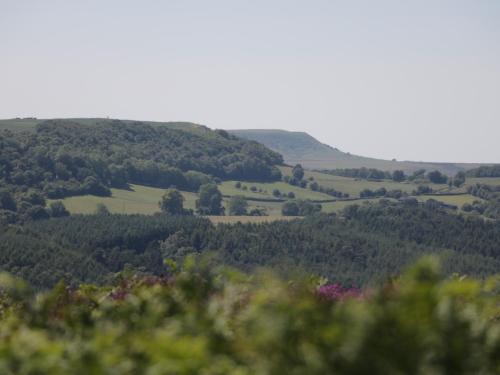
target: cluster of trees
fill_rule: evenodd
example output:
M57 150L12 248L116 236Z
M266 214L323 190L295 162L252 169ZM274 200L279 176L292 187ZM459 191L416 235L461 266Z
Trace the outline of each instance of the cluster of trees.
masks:
M284 161L280 155L253 141L241 140L222 131L211 131L207 129L196 131L186 131L164 127L157 127L138 122L107 121L93 125L85 125L67 120L49 120L38 125L35 133L15 133L4 131L0 133L0 184L16 197L30 189L39 191L48 198L56 199L74 195L90 194L102 196L110 196L110 187L125 187L129 182L166 188L175 187L184 190L197 191L201 185L211 182L217 178L240 179L259 181L273 181L281 179L281 173L276 166Z
M344 169L324 170L321 172L338 176L354 178L361 179L375 180L392 179L393 175L391 172L379 170L380 169L361 167L363 168L348 168ZM405 173L399 170L396 176L400 176L399 172Z
M292 172L292 176L284 176L283 181L288 183L294 186L298 186L302 188L306 188L308 187L313 191L317 191L322 193L327 194L333 197L342 198L348 198L350 194L340 192L333 188L329 187L325 187L320 185L316 182L312 176L307 180L304 179L304 170L300 164L298 164L293 167Z
M199 193L199 197L196 202L196 212L200 215L216 215L214 216L224 215L226 210L223 204L223 197L216 184L207 184L201 186ZM159 204L161 211L169 215L177 216L178 215L193 215L193 210L184 209L184 198L179 190L173 189L168 189L164 194ZM248 210L248 202L244 196L237 195L231 197L228 203L228 211L229 215L238 216L263 216L267 215L266 210L255 208Z
M188 210L184 208L184 202L185 200L181 192L176 189L167 189L159 203L159 208L160 206L161 211L169 215L193 215L193 210Z
M479 183L474 185L467 188L468 193L472 195L480 198L486 200L500 200L500 186L494 186L486 184L481 184Z
M336 374L496 374L500 372L500 322L496 319L500 297L497 289L498 279L480 280L459 277L445 278L433 259L424 259L399 277L365 292L330 284L318 277L290 277L282 280L274 276L251 276L231 270L212 267L209 260L191 258L181 267L171 262L168 276L156 277L133 271L121 272L102 287L94 285L71 288L62 283L46 293L36 295L21 280L5 275L0 278L0 337L1 365L5 373L33 374L62 374L73 368L83 374Z
M421 195L430 194L434 192L434 191L430 186L426 185L420 185L416 188L418 189L413 190L412 194L415 195Z
M350 195L348 193L344 193L333 188L329 187L325 187L321 185L320 185L315 181L313 181L309 183L309 187L312 191L316 191L329 195L333 197L342 198L349 198Z
M236 189L240 189L244 191L246 191L250 190L250 191L255 193L258 192L260 193L267 192L261 188L256 187L258 186L252 185L251 185L249 189L248 186L239 181L237 181L234 186L235 186Z
M397 272L423 254L436 253L442 256L445 273L457 272L480 276L496 273L500 267L500 228L497 222L450 213L441 205L432 203L421 205L409 198L399 203L384 201L376 205L350 205L341 216L317 213L319 206L305 201L287 202L284 213L305 216L305 219L258 224L212 225L209 220L195 216L170 215L164 213L150 216L109 214L79 215L27 222L20 228L14 226L0 229L0 268L24 278L38 288L49 287L62 277L73 283L86 282L101 282L112 273L130 267L161 276L164 271L163 262L164 258L183 259L186 255L211 252L216 263L229 265L248 271L264 266L272 268L278 273L287 274L303 270L331 278L346 285L362 286ZM228 207L234 214L249 210L244 201L236 201Z
M467 176L472 177L500 177L500 164L496 164L498 165L484 166L479 167L467 171Z
M308 181L304 179L304 176L305 172L301 164L297 164L293 167L292 171L292 175L291 176L285 175L287 176L283 176L283 181L293 186L297 186L302 188L306 188L308 184Z
M253 208L249 210L248 200L243 196L236 195L231 197L228 203L228 207L229 215L236 216L267 216L267 210L263 208Z
M492 186L485 184L475 184L477 185L467 187L468 193L481 199L475 201L471 204L464 204L462 208L464 211L476 213L482 215L491 219L500 219L500 186Z
M462 206L462 210L466 212L479 214L491 219L500 220L500 202L483 201L475 200L472 204L466 203Z
M399 182L405 181L408 178L405 173L401 170L396 170L392 172L380 170L375 168L369 168L364 167L360 168L350 168L342 169L326 170L322 171L322 172L334 175L359 179L376 180L382 180L386 179L393 180Z
M363 168L336 169L334 170L324 170L321 172L339 176L371 180L380 180L387 179L399 182L407 181L428 182L439 184L444 184L451 182L457 187L464 185L466 176L465 172L458 172L456 176L452 179L437 170L431 171L427 173L425 169L421 169L414 172L408 176L401 170L396 170L392 172L379 170L378 169L361 167Z
M0 225L4 225L16 223L22 223L28 221L44 219L51 217L57 217L68 216L69 213L62 202L58 201L51 202L48 207L45 197L42 194L35 190L29 190L23 193L17 193L17 200L12 193L5 189L0 189Z
M375 190L367 189L363 189L360 193L360 197L363 198L371 198L382 197L398 199L408 196L406 195L408 194L398 189L390 190L388 191L386 188L382 187L380 188Z
M321 204L312 202L309 200L298 200L288 201L283 204L282 209L282 216L305 216L312 215L321 211L322 209Z

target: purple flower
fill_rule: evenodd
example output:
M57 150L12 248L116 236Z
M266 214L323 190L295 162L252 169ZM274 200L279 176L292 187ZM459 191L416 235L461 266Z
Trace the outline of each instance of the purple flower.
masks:
M337 301L347 299L356 298L360 298L364 295L361 290L356 288L344 288L339 282L334 284L328 284L320 286L316 289L316 293L319 298L323 300L330 301Z

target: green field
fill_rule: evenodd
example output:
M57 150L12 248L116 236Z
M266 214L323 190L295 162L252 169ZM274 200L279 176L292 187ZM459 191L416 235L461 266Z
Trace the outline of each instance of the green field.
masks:
M165 191L165 189L156 188L138 185L130 185L131 190L117 189L111 189L112 193L112 197L101 197L89 195L65 198L63 201L68 210L72 213L90 214L95 212L98 204L102 202L112 213L139 214L152 214L159 211L158 203ZM249 201L249 209L256 208L265 208L270 216L281 216L281 202L263 202ZM190 209L195 209L195 202L197 198L197 194L189 192L182 192L185 199L184 207ZM228 199L226 198L223 203L226 208Z
M98 204L102 202L112 213L120 213L131 214L135 213L144 214L152 214L160 211L158 204L165 190L166 189L155 188L138 185L130 185L131 190L116 189L112 189L112 197L100 197L89 195L65 198L63 201L68 210L72 213L82 213L86 214L95 212ZM195 207L196 194L188 192L182 192L185 199L184 207L194 209Z
M348 193L352 197L359 197L360 192L365 189L376 190L383 187L389 190L400 190L404 192L410 193L417 188L418 184L407 182L396 182L391 180L371 181L346 177L330 175L328 174L305 170L305 178L313 177L318 184L322 186L335 189L344 193ZM432 184L432 188L437 191L447 189L449 186L442 184ZM282 175L291 175L291 167L281 167Z
M500 177L484 177L480 178L467 178L466 181L466 186L469 186L477 184L485 184L495 186L500 186Z
M369 204L373 204L379 202L381 198L375 198L371 199L356 200L346 201L338 201L334 202L322 203L322 212L329 213L335 212L339 212L341 211L348 206L356 204L359 205Z
M112 213L141 214L152 214L159 211L158 203L166 189L156 188L138 185L131 185L130 190L118 189L112 189L112 197L99 197L90 195L65 198L63 202L71 213L82 213L86 214L95 212L98 204L103 203ZM290 185L284 182L264 183L242 182L242 185L247 186L248 190L237 189L235 185L236 181L225 181L218 187L225 196L223 204L226 208L230 196L241 195L254 200L248 200L249 209L257 208L266 210L268 215L274 219L281 216L282 202L257 201L256 199L276 199L272 194L273 189L278 189L283 193L294 192L297 199L309 199L317 201L333 200L329 195ZM416 184L408 183L400 183L386 180L379 182L353 179L314 172L306 171L306 177L312 176L320 185L333 188L349 194L356 198L363 189L370 189L374 190L383 187L389 190L398 189L409 193L416 188ZM429 199L434 199L448 204L455 205L460 208L466 203L471 203L478 198L468 194L462 195L425 195L417 197L419 201L423 202ZM322 202L323 212L339 212L348 205L378 202L379 198L361 200L328 202ZM185 199L185 208L194 210L197 194L189 192L182 192ZM500 184L500 178L472 178L467 180L468 186L477 183ZM282 167L283 174L290 174L292 170L288 167ZM434 189L446 189L447 185L433 185ZM250 192L251 185L263 192Z
M29 130L33 130L40 121L36 119L32 118L25 119L12 119L0 120L0 130L9 130L15 132L17 132Z
M281 216L271 215L273 216L210 216L208 217L210 221L215 224L226 224L247 223L252 223L256 224L277 221L301 219L301 217Z
M430 199L434 199L442 202L447 204L454 205L460 208L467 203L472 204L476 200L482 200L479 198L473 196L469 194L465 194L463 195L442 195L438 196L434 195L423 195L416 197L419 201L424 202Z
M306 189L291 185L284 182L262 183L246 182L242 182L242 186L247 186L248 190L239 189L234 186L237 181L224 181L219 187L223 195L231 196L240 195L250 198L259 199L277 199L272 195L273 189L278 189L282 193L294 192L296 199L307 199L319 201L326 200L332 200L332 197L323 193L313 191L307 188ZM254 186L258 189L262 189L262 192L254 192L250 191L250 187Z

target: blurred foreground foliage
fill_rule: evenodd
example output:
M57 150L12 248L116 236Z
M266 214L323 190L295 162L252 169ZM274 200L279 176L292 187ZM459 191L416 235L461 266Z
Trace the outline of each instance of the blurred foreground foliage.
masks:
M457 276L443 278L435 261L426 257L401 276L377 288L358 293L335 286L325 286L325 279L309 278L284 281L263 272L249 276L232 270L212 267L210 263L189 258L178 271L172 262L167 263L173 274L168 277L139 276L127 271L118 274L114 282L104 288L85 284L74 290L60 283L49 292L35 294L20 280L5 274L0 275L0 374L496 374L500 373L500 277L480 281Z

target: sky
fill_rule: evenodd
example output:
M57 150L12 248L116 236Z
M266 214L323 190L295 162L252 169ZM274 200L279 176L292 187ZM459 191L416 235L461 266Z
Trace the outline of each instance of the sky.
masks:
M167 121L189 121L223 129L267 128L307 132L323 142L353 154L390 159L459 162L500 162L500 0L337 1L333 0L246 0L177 1L127 0L0 0L0 118L27 117L106 117L126 119Z

